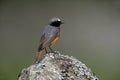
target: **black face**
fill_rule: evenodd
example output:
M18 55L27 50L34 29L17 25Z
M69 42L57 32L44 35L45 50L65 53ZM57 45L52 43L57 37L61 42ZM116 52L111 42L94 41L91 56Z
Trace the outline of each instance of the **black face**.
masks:
M50 25L55 27L59 27L62 23L61 21L55 21L50 24Z

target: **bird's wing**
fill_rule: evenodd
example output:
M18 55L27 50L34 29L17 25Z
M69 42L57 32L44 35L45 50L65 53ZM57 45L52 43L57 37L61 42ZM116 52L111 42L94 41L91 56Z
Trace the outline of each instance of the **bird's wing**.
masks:
M40 41L42 44L45 40L45 34L46 33L42 34Z
M50 34L46 33L42 35L41 40L40 40L43 47L45 47L51 43L57 36L57 34Z

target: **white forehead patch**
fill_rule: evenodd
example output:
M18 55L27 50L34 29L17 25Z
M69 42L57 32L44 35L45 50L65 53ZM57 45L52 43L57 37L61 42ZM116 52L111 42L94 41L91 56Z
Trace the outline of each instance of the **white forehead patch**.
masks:
M59 18L58 21L61 21Z
M52 18L51 22L52 21L62 21L58 18Z
M62 21L58 18L55 17L51 19L48 23L50 24L51 22L60 21Z

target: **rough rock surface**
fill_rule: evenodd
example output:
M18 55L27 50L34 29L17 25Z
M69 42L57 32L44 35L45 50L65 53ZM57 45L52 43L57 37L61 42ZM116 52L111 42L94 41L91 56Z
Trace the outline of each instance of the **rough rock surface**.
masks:
M22 70L18 78L18 80L98 80L98 79L88 67L87 69L87 66L75 58L71 56L72 57L66 56L68 55L63 55L58 52L53 52L55 53L49 53L45 55L44 56L38 63L34 64L29 67Z

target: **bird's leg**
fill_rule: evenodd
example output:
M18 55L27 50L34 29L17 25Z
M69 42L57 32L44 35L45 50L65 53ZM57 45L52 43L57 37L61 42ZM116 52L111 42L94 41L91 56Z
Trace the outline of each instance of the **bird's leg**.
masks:
M45 47L45 52L48 53L46 48Z
M48 46L51 52L54 52L50 45Z

